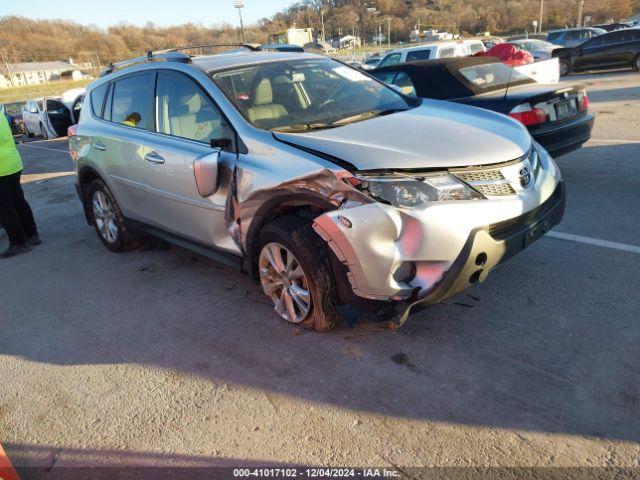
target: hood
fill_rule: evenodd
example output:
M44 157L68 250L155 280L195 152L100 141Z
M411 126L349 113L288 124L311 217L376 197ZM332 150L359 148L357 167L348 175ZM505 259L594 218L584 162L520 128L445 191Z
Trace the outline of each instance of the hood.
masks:
M288 133L274 132L275 139L327 154L352 164L359 170L394 169L422 169L459 167L492 164L513 160L526 154L531 146L531 138L527 130L519 123L503 115L477 108L455 103L425 99L420 107L331 129L313 131L306 133Z

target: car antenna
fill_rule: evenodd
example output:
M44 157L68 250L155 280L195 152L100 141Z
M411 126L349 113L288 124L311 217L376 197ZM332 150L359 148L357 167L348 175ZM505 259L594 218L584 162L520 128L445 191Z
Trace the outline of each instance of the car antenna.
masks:
M512 78L515 67L514 66L510 66L510 71L509 78L507 84L507 85L503 99L504 100L506 101L508 93Z

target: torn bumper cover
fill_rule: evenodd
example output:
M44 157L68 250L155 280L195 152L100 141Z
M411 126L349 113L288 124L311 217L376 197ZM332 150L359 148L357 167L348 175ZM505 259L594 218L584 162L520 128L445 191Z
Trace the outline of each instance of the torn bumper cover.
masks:
M483 282L494 267L526 247L560 222L564 212L565 199L563 182L547 180L537 192L530 194L525 202L521 197L510 200L468 202L464 205L453 202L428 208L422 211L412 212L377 203L326 213L315 219L314 229L326 241L337 257L348 269L348 279L356 296L372 300L394 301L393 314L382 317L402 325L413 311L456 295L476 282Z

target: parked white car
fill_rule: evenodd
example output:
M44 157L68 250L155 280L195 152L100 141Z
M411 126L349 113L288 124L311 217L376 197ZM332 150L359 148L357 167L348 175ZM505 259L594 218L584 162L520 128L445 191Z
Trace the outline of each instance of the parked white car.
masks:
M552 52L557 49L562 47L543 40L535 39L521 39L507 42L521 49L527 50L534 58L535 61L546 60L553 58Z
M477 53L487 51L482 41L477 39L469 39L467 40L445 41L430 42L406 48L391 51L386 54L380 62L377 68L384 67L406 62L455 57L460 57L473 55Z
M68 127L77 123L80 113L85 92L84 88L68 90L58 97L45 97L27 101L24 106L22 111L25 133L30 139L35 135L39 135L46 139L66 136Z

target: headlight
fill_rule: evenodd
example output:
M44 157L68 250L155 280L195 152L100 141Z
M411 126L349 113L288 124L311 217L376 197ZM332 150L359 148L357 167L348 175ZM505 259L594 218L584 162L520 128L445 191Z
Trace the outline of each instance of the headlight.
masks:
M351 183L362 192L383 203L403 208L419 208L431 202L457 200L474 200L484 198L481 194L447 173L438 173L411 177L400 175L378 176L357 176L351 179Z

